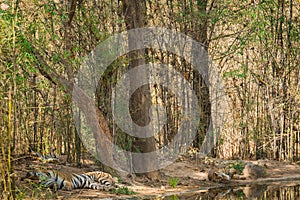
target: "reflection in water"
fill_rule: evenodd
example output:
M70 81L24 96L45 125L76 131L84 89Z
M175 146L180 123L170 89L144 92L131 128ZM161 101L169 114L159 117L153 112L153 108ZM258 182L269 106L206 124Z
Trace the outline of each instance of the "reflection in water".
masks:
M248 198L246 199L255 199L259 197L262 197L264 193L267 189L267 185L250 185L252 186L247 186L243 188L243 192L245 196L246 197Z
M239 200L243 199L252 200L282 199L287 200L293 200L300 199L300 184L291 186L273 185L246 185L248 186L230 188L230 187L225 188L209 189L209 191L205 193L189 193L181 195L174 195L163 197L155 198L151 198L151 200L182 200L180 199L189 200L209 200L213 199L226 200Z
M266 197L269 199L276 199L293 200L299 200L300 198L300 185L296 185L298 186L294 186L284 187L278 188L274 190L271 189L266 192Z

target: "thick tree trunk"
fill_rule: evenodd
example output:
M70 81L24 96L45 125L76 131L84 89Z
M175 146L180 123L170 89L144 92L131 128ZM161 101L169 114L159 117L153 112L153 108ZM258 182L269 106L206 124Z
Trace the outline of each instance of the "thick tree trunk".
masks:
M130 109L131 115L133 122L140 126L147 126L150 122L149 111L151 107L151 98L150 89L149 85L145 85L140 87L135 91L128 91L132 94L130 105ZM144 27L145 23L144 17L146 12L145 0L124 0L124 12L126 23L127 30ZM157 178L158 172L150 172L157 164L155 162L156 158L149 158L149 156L145 157L142 157L137 158L133 157L132 163L133 165L133 172L138 172L142 169L148 171L144 174L151 179ZM133 145L133 151L141 153L145 153L155 151L155 140L153 136L149 138L135 138ZM145 50L136 50L129 53L130 61L129 66L129 70L135 67L145 64ZM149 74L139 74L138 76L130 77L130 87L135 89L140 80L145 80L149 79ZM139 34L137 35L128 35L129 48L134 45L135 41L140 41L135 37L144 37ZM131 131L136 132L136 129Z

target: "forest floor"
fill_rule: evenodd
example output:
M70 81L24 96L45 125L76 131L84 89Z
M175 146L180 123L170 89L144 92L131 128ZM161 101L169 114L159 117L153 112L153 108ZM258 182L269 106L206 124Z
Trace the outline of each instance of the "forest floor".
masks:
M219 183L208 181L208 171L213 168L222 168L225 166L234 166L238 168L249 161L235 160L225 160L209 158L199 159L192 159L188 157L181 157L171 165L160 171L160 178L156 180L150 180L144 177L135 177L135 181L124 183L124 187L136 193L129 195L112 193L108 191L101 191L85 189L78 189L71 191L66 191L60 190L56 191L43 188L27 180L23 180L22 177L25 177L29 169L39 169L43 168L60 170L69 172L78 173L97 170L97 166L91 161L87 162L80 168L58 163L45 163L27 158L20 158L15 163L15 173L20 177L16 180L17 194L18 198L23 199L129 199L134 197L134 199L149 199L172 195L184 195L199 193L207 193L210 191L210 197L216 195L210 189L221 189L229 186L238 188L243 186L243 193L249 198L262 192L262 186L255 189L248 189L244 187L249 184L259 184L266 183L274 185L279 185L285 182L285 184L300 183L300 167L299 163L284 162L265 160L251 161L252 163L260 165L264 167L266 171L266 177L254 180L250 180L235 178L228 183Z

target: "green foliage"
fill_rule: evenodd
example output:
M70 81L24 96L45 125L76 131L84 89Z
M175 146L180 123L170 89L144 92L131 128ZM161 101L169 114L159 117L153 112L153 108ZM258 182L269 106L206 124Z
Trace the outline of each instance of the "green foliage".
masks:
M177 195L173 195L171 196L167 199L174 200L179 200L179 197Z
M229 168L233 168L234 169L239 173L241 173L243 171L245 164L241 161L236 161L235 163L231 163L229 166Z
M231 78L235 77L240 78L246 78L247 76L246 71L241 69L236 69L238 70L231 70L227 72L224 73L223 77L226 78Z
M24 199L27 195L28 197L28 193L26 191L22 190L21 190L17 188L16 190L16 194L15 198L18 200L20 199L20 200Z
M121 195L119 194L128 195L133 195L138 193L136 192L135 192L131 190L130 190L126 187L121 187L116 189L112 189L111 188L110 193Z
M28 179L29 187L25 188L16 188L16 199L32 199L56 199L56 194L49 188L44 187L44 185L39 182L34 182Z
M234 192L234 195L239 199L245 199L246 198L245 195L242 190L238 190Z
M118 179L118 183L122 183L123 181L121 177L117 177Z
M171 177L173 178L169 178L168 182L171 187L176 188L179 182L179 179L176 177Z

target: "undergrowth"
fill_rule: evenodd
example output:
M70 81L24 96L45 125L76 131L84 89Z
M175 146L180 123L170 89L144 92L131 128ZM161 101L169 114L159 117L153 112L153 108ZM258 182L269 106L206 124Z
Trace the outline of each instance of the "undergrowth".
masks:
M179 182L179 179L176 177L172 177L174 178L169 178L169 181L168 182L171 187L176 188Z
M129 195L133 195L138 193L131 190L126 187L121 187L116 189L112 189L111 188L110 193L115 194L122 195L120 194Z

